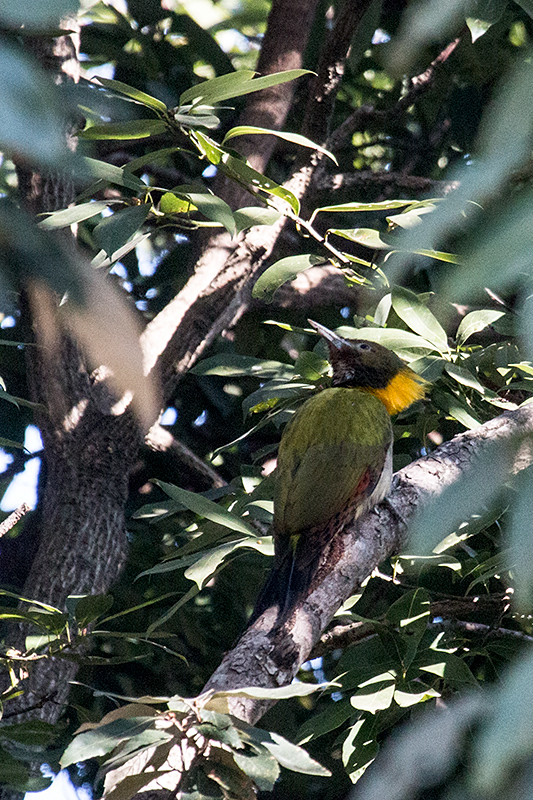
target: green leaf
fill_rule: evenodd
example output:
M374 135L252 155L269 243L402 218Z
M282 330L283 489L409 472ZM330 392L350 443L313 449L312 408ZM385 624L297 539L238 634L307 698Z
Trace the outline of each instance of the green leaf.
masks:
M132 140L146 138L164 133L167 129L167 125L164 120L144 119L90 126L78 134L81 138L89 140Z
M473 335L484 329L505 315L505 312L491 309L484 309L470 312L462 319L457 330L456 336L457 344L460 347Z
M382 240L378 231L374 229L366 228L353 228L351 229L329 229L327 233L333 234L357 243L366 247L379 250L391 250L392 246Z
M444 392L439 389L434 389L432 393L432 399L435 405L439 408L462 424L466 429L473 429L479 426L481 422L474 414L475 412L462 400L449 391Z
M276 223L282 215L279 211L271 208L249 207L245 207L233 212L236 229L236 234L242 231L258 225L272 225Z
M533 0L514 0L529 16L533 18Z
M160 211L165 214L180 214L187 213L193 210L196 210L194 206L189 199L182 198L171 192L165 192L161 197L159 207Z
M209 219L219 223L233 236L235 233L235 223L230 206L223 200L215 195L207 192L203 193L191 191L182 191L180 187L176 187L174 191L186 198L197 207L200 212Z
M229 177L241 183L253 193L259 190L278 198L284 201L297 216L301 207L299 201L293 193L282 186L276 183L251 167L244 161L228 153L223 153L219 163L217 162L221 170Z
M420 680L400 683L394 693L394 702L402 708L407 708L418 704L441 696L439 692L431 688L424 685Z
M135 248L146 239L150 237L150 233L140 234L133 237L117 250L113 252L111 256L107 256L105 250L101 249L93 259L92 258L91 265L96 269L108 267L115 262L120 260L128 253Z
M304 697L332 686L337 685L332 683L316 684L309 684L298 681L284 686L272 688L262 687L246 687L230 690L225 690L215 692L209 700L206 707L218 707L218 699L230 696L239 696L260 699L267 699L276 700L287 699L295 697Z
M133 87L119 81L98 77L97 81L106 88L107 88L132 99L144 106L151 108L166 115L167 109L166 105L159 100Z
M57 738L58 732L56 728L51 724L41 720L35 719L21 723L8 725L3 725L0 729L0 739L3 739L36 748L45 748L52 744Z
M396 683L396 676L391 672L380 674L361 684L359 689L351 696L350 701L351 705L356 709L369 712L373 714L389 708L393 700Z
M121 168L93 158L84 157L83 161L86 167L87 173L92 179L96 179L126 187L144 193L147 188L146 184L138 178L127 171L126 168Z
M430 650L418 657L415 663L416 667L425 672L442 678L446 684L456 691L460 691L466 688L478 688L478 683L465 661L453 653Z
M262 379L275 377L281 380L289 380L294 376L295 372L293 365L275 361L270 361L234 353L221 353L201 361L189 371L194 375L216 375L226 377L251 376Z
M338 165L336 158L331 152L313 142L303 135L274 130L248 125L241 125L230 129L223 139L222 146L231 139L240 136L253 134L269 134L290 142L312 149L319 151L325 155Z
M474 389L479 392L482 396L493 394L485 387L481 384L472 372L459 364L460 363L446 362L445 367L445 371L456 381L460 384Z
M348 338L360 338L381 343L391 349L400 351L435 350L435 346L425 339L408 331L392 328L383 329L366 327L362 328L354 328L347 326L342 326L335 330L339 335Z
M468 27L471 33L471 37L473 43L487 32L490 28L494 24L500 20L508 5L508 0L476 0L467 7L468 13L466 21Z
M283 737L276 733L271 733L255 728L247 728L245 732L250 740L260 742L280 764L290 770L301 773L326 777L331 775L330 771L325 768L313 759L301 748L291 743Z
M329 362L322 358L317 353L310 351L302 351L298 356L294 366L296 372L306 381L318 381L328 374L330 367Z
M428 593L423 589L416 589L406 593L389 607L386 617L389 624L399 627L401 638L405 645L405 649L402 655L402 664L405 672L411 664L415 656L430 619L430 599Z
M299 69L294 69L253 79L255 73L251 70L241 70L206 81L185 91L180 97L180 107L190 103L195 104L200 102L212 104L274 86L293 80L305 74L310 74L309 70Z
M206 582L215 574L222 563L232 554L236 551L242 548L251 548L268 555L272 555L272 546L268 536L263 539L256 538L254 539L248 538L239 540L220 545L212 550L197 558L193 564L185 570L184 574L186 578L197 583L198 589L202 589ZM151 568L152 575L155 568Z
M92 218L108 208L113 201L92 201L70 207L50 214L45 218L39 222L39 227L43 229L53 229L62 228Z
M369 212L395 209L410 205L414 201L406 200L392 200L387 201L368 203L356 203L350 202L341 204L324 206L315 209L313 217L318 213L323 211L328 212Z
M225 527L252 537L257 539L257 531L253 528L241 518L234 515L221 506L201 495L183 489L168 483L155 479L152 481L161 488L171 499L176 500L195 513Z
M345 768L352 783L356 783L370 765L375 759L379 751L379 746L375 738L374 724L372 718L362 718L355 723L350 730L343 744L342 751L342 757Z
M107 613L113 604L114 600L112 595L108 594L106 595L103 594L99 595L87 595L78 597L70 596L71 599L75 600L75 617L79 627L84 629L92 622Z
M111 216L105 218L93 229L93 236L100 247L112 258L114 254L124 246L137 231L145 221L151 209L150 203L143 203L143 204L131 206L115 213Z
M427 797L458 768L462 760L463 747L472 736L472 731L486 709L486 699L478 692L447 703L444 709L428 710L423 714L415 715L412 720L397 731L395 736L389 738L383 748L383 757L376 760L371 771L365 777L364 791L358 792L360 800L373 800L390 797L390 786L394 786L394 797L403 800L419 797ZM438 747L432 746L436 742L440 743Z
M116 719L109 723L77 735L64 752L60 760L60 764L63 768L78 761L82 761L108 754L123 742L134 742L140 746L145 742L151 744L170 740L172 736L164 731L153 731L154 717L140 717L122 718ZM149 735L143 738L144 733Z
M316 713L301 726L298 731L296 737L297 742L301 745L313 740L339 727L347 720L354 715L354 710L348 698L335 702L329 703L327 709L320 713Z
M0 747L0 785L6 786L21 792L25 792L28 787L28 780L30 775L28 767L20 761L16 759L7 751Z
M275 292L280 286L296 277L300 272L318 264L325 264L325 259L319 256L310 254L311 255L303 255L287 257L276 262L267 269L258 279L253 288L252 294L254 298L263 300L265 302L271 302Z
M271 792L275 783L279 776L280 770L278 762L268 753L245 752L233 752L233 757L236 764L257 786L260 791L267 792Z
M449 351L446 333L433 314L415 293L401 287L394 287L392 293L392 305L397 315L415 332L433 344L439 352L444 353Z

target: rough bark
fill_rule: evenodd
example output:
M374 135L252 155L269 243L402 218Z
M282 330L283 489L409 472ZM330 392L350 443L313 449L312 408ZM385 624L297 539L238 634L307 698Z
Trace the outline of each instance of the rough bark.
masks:
M306 599L300 602L294 614L281 628L276 628L275 609L269 609L247 630L237 644L225 657L206 685L205 690L229 690L251 685L272 688L290 683L302 662L306 660L338 608L362 583L385 558L399 551L406 541L407 525L416 511L461 477L473 465L488 442L509 440L514 437L529 437L533 432L533 410L528 406L505 414L440 446L430 455L416 461L396 474L393 489L388 498L365 517L337 534L324 558L320 571L320 580ZM254 725L273 702L237 697L227 699L229 713ZM513 465L514 473L532 464L533 455L527 439L527 446L521 449Z

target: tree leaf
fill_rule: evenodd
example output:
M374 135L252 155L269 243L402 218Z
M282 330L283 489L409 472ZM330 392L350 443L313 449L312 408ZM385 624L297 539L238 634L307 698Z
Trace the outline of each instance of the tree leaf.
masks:
M310 74L310 70L300 69L295 69L276 73L253 79L255 73L251 70L242 70L208 80L186 90L180 97L180 107L189 103L194 104L199 102L212 104L281 84L295 79L305 74Z
M436 350L434 344L413 333L394 328L372 328L368 327L360 328L355 328L347 326L342 326L336 329L337 333L342 336L348 338L359 338L377 342L392 349L401 351Z
M389 708L393 700L396 683L396 676L392 673L382 673L361 684L359 689L351 696L350 701L351 705L358 710L367 711L373 714Z
M144 203L139 205L133 205L115 213L111 216L105 218L97 224L93 231L93 236L101 248L112 258L115 253L126 244L130 238L134 235L144 222L151 210L151 203Z
M233 757L236 764L257 786L260 791L271 792L280 773L279 763L268 753L244 752L233 752Z
M362 718L353 725L343 743L342 752L343 763L352 783L356 783L370 765L375 759L379 751L379 746L375 738L374 724L372 718Z
M112 183L132 189L135 191L145 192L147 188L146 184L138 178L130 173L126 169L92 158L84 157L83 161L85 165L88 175L93 179L103 180L107 183Z
M91 218L98 215L109 207L114 201L92 201L73 206L50 214L43 219L38 223L40 228L45 229L54 229L66 227Z
M420 335L430 342L442 353L449 352L446 332L433 314L415 293L401 287L394 287L392 293L392 305L397 315L416 333Z
M146 119L131 120L115 123L110 123L99 125L93 125L78 133L79 137L89 140L132 140L146 138L164 133L167 129L167 125L164 120Z
M487 507L493 504L501 491L503 483L507 478L517 443L508 443L496 442L487 444L474 464L470 468L458 473L458 480L445 488L416 514L410 530L409 552L424 554L430 553L435 546L473 514L482 514Z
M183 191L180 187L176 187L173 191L185 197L198 208L198 210L208 218L223 225L232 236L235 234L235 223L230 206L223 200L217 196L207 192L203 193L192 191Z
M167 108L163 102L152 96L120 81L105 78L101 77L97 77L98 83L107 88L132 99L144 106L151 108L161 113L166 114Z
M379 250L391 250L393 246L383 241L377 230L369 228L353 228L349 229L328 229L328 234L333 234L357 243L366 247Z
M310 268L310 267L325 263L325 258L311 254L286 257L276 262L267 269L258 279L253 287L252 294L254 298L263 300L265 302L271 302L275 292L280 286L296 277L300 272Z
M90 623L107 613L113 604L114 600L112 595L98 594L100 595L87 595L76 598L70 595L70 598L75 600L75 609L74 611L76 620L80 628L85 628Z
M241 518L234 515L221 506L215 503L202 495L182 489L174 485L155 479L152 481L161 488L169 497L183 504L186 508L203 517L232 530L240 532L257 539L257 531L253 528Z
M122 742L135 740L140 746L143 742L142 734L147 732L151 741L152 734L157 732L157 740L162 742L171 739L171 735L161 730L156 732L153 730L154 722L154 716L147 717L139 716L130 718L120 718L91 730L78 734L66 749L60 759L61 766L66 767L76 762L105 755L111 752Z
M290 770L306 774L327 777L331 775L330 771L325 768L313 759L301 748L289 742L288 740L276 733L270 733L257 728L247 728L245 732L250 740L260 742L274 757L280 764Z
M240 136L253 134L269 134L290 142L321 152L338 165L337 160L333 154L324 148L302 135L294 133L289 133L282 131L273 130L249 125L241 125L230 129L223 139L222 146L231 139Z
M459 348L473 335L489 326L494 322L504 316L506 312L490 309L483 309L470 312L462 319L457 330L456 339Z
M269 361L249 356L245 356L235 353L221 353L204 360L195 365L189 372L196 375L215 375L227 377L250 376L262 379L275 377L281 380L289 380L296 374L293 365L275 361Z
M234 219L237 233L257 225L274 225L282 216L280 212L272 208L249 207L245 207L233 212Z
M533 593L533 538L531 534L531 521L533 517L533 470L529 468L519 475L517 481L518 495L512 506L509 536L509 565L513 570L515 598L518 609L524 613L523 609L530 609Z
M299 201L293 193L255 170L244 161L228 153L224 153L219 163L219 167L227 176L236 180L242 183L254 193L259 190L278 198L286 202L293 212L297 215L300 209L300 205Z

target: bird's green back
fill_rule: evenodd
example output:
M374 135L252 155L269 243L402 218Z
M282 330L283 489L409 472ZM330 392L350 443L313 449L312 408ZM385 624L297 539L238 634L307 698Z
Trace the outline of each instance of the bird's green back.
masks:
M358 486L367 472L378 481L383 471L392 440L392 429L389 415L383 403L371 394L352 388L329 388L312 397L298 410L285 430L279 450L276 483L274 529L277 538L290 538L312 527L323 525L352 502Z

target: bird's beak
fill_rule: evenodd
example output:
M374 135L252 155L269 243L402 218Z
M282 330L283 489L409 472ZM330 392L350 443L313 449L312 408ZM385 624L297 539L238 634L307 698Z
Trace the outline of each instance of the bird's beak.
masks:
M335 333L323 325L312 320L308 318L308 323L316 330L318 334L322 337L330 344L339 349L346 345L346 340L339 336Z

